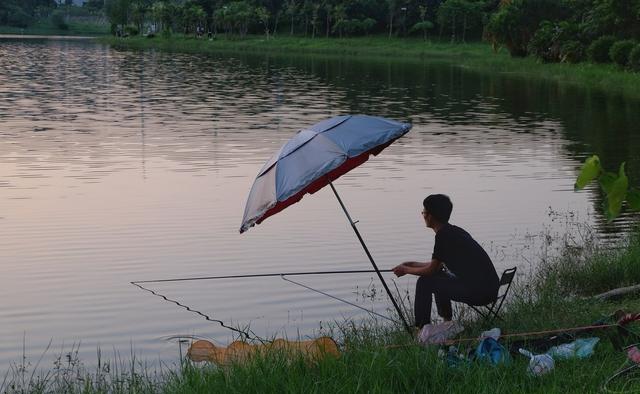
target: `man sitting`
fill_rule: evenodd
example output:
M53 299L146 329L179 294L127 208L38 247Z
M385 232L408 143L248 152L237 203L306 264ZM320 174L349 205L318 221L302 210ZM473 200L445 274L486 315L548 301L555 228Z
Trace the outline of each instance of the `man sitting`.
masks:
M424 198L422 213L426 226L435 231L435 243L431 261L427 262L405 262L393 268L395 275L399 277L409 274L420 276L417 281L414 306L415 310L415 325L419 328L426 324L430 324L432 297L434 295L438 313L445 321L450 321L452 317L451 300L471 305L485 305L496 300L499 286L499 279L491 260L483 248L464 229L448 223L452 210L452 203L447 195L435 194Z

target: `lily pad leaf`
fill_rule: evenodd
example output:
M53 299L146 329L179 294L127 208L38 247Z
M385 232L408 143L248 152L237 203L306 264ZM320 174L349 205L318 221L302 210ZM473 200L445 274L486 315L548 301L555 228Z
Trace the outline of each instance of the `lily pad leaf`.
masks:
M575 190L579 190L584 188L591 181L599 176L602 170L599 157L597 155L593 155L586 160L582 167L579 175L574 186Z
M611 186L610 190L607 194L607 206L606 215L608 220L610 221L619 216L621 210L622 204L626 197L628 188L628 179L625 173L625 163L622 163L619 170L618 176Z
M627 195L627 202L630 209L634 211L640 211L640 190L637 189L632 187L628 190Z

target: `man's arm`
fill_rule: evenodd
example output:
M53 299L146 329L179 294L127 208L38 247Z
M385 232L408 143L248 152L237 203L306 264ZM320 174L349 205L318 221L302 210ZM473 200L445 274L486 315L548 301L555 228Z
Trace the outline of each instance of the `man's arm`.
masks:
M394 274L399 277L403 276L406 274L410 274L418 276L428 276L442 269L442 264L438 259L433 259L429 262L406 262L399 265L393 268Z

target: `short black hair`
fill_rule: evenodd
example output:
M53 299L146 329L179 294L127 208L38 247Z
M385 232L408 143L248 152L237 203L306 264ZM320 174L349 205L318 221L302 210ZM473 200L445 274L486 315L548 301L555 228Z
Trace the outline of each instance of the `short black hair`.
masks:
M448 223L452 210L453 206L451 200L447 195L441 194L433 194L426 197L423 202L423 206L425 210L432 214L435 219L442 223Z

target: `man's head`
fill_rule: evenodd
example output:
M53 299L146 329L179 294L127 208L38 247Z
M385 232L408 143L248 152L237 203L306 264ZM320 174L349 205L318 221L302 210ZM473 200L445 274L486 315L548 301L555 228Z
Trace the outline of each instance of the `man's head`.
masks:
M426 197L423 202L423 217L427 226L433 229L435 224L444 224L448 223L452 210L452 203L448 196L441 194L434 194Z

